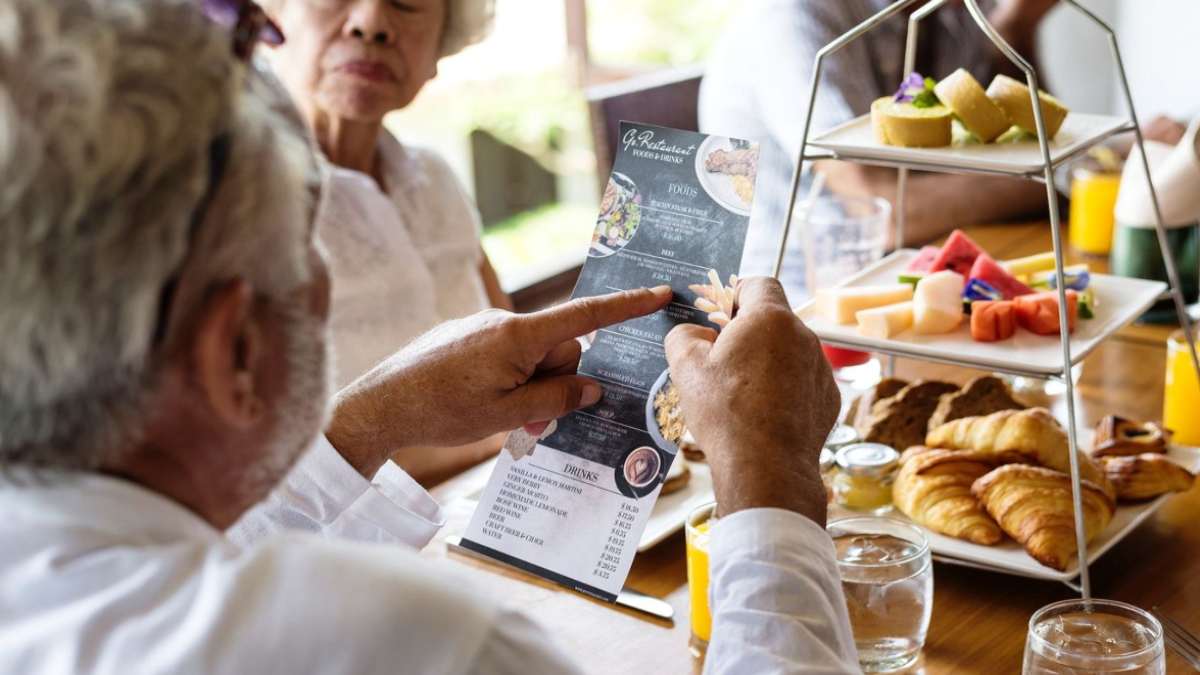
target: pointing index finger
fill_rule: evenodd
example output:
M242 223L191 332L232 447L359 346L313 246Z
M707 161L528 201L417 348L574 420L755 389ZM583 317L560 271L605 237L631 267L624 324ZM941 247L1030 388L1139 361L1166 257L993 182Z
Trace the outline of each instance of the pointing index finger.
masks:
M557 306L526 315L525 320L535 327L533 338L538 348L548 349L561 343L584 335L598 329L652 313L668 304L673 296L671 288L665 285L649 289L644 288L627 290L604 295L575 299Z

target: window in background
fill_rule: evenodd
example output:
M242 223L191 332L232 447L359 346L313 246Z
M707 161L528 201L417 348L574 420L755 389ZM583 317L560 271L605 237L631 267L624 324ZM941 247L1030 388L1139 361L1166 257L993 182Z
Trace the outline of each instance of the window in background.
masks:
M700 60L730 13L728 0L530 0L497 0L495 28L487 40L439 63L439 74L410 106L387 117L387 126L402 142L433 147L444 155L479 204L484 223L484 246L506 290L513 292L580 264L589 242L597 206L597 171L583 83L609 80ZM568 45L568 14L578 37Z

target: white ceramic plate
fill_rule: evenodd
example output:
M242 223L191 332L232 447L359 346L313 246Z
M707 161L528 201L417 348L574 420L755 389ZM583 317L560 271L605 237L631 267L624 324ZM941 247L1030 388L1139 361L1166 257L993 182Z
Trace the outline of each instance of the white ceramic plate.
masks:
M726 174L706 171L705 165L708 155L718 150L729 151L735 149L730 139L719 136L709 136L701 145L695 156L694 167L698 181L709 196L721 206L737 214L744 216L750 216L750 207L738 194L733 185L733 177Z
M1026 577L1065 582L1073 580L1079 573L1077 561L1073 561L1068 570L1060 572L1041 564L1027 554L1019 544L1007 537L1000 545L990 547L939 534L923 528L929 540L932 553L944 562L997 571ZM1089 544L1089 564L1093 563L1123 539L1145 520L1155 513L1173 494L1167 494L1150 501L1132 504L1119 504L1108 527ZM1169 449L1169 457L1193 472L1200 472L1200 448L1174 446ZM829 520L855 514L831 505ZM1092 436L1089 430L1080 430L1080 443L1083 448L1090 448ZM897 509L888 516L908 520Z
M1040 336L1021 329L1009 340L991 343L975 342L970 336L968 316L956 331L940 335L916 335L910 330L889 339L866 338L859 335L855 324L840 325L827 320L815 311L814 302L810 300L796 312L822 340L839 345L893 353L918 358L931 358L1009 372L1048 375L1062 372L1062 352L1058 336ZM1089 320L1079 320L1070 344L1073 364L1078 363L1106 338L1133 321L1158 300L1167 285L1161 282L1097 274L1090 278L1097 298L1095 317ZM846 281L843 285L852 286L895 284L900 274L917 252L903 248Z
M682 529L690 512L697 507L714 500L711 475L709 467L706 462L687 462L690 478L685 486L678 491L668 495L660 496L654 507L638 545L639 552L652 547ZM676 461L686 461L681 454Z
M810 145L834 152L840 159L864 159L926 165L932 168L941 167L1022 175L1041 171L1043 165L1039 144L1034 140L1006 143L953 145L940 148L905 148L880 144L875 139L871 128L869 115L865 115L810 137ZM1051 161L1055 164L1112 135L1127 126L1128 120L1119 117L1071 112L1050 145Z

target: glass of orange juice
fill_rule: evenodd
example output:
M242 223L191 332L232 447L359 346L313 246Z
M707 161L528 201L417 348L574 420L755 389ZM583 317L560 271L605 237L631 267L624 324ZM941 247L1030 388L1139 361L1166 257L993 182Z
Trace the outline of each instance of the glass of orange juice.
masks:
M1177 444L1194 446L1200 444L1200 386L1183 330L1177 330L1168 340L1164 395L1163 426L1174 431L1173 439ZM1196 346L1200 350L1200 340Z
M1083 165L1075 169L1072 174L1069 217L1069 238L1072 248L1083 254L1101 256L1109 254L1112 248L1114 227L1114 213L1121 176L1118 170L1103 169L1098 166Z
M691 620L691 634L689 646L694 656L701 658L704 654L711 636L712 618L708 600L709 592L709 560L710 528L715 522L715 503L708 503L698 507L689 514L685 527L687 577L688 577Z

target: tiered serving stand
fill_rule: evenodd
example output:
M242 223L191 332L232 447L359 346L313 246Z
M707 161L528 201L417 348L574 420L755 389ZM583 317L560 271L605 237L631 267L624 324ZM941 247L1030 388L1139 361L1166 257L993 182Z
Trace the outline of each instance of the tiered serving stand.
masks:
M1062 1L1095 23L1107 35L1129 115L1118 124L1099 127L1085 137L1076 140L1066 152L1051 153L1040 106L1034 106L1040 154L1035 166L982 166L958 161L948 152L943 159L926 149L890 148L883 154L828 144L809 138L824 60L920 0L898 0L821 49L815 57L804 130L792 182L788 209L773 274L779 275L805 161L832 159L899 168L896 210L897 247L903 243L905 186L909 169L949 173L974 173L1015 177L1045 183L1056 267L1061 333L1061 369L1049 375L1044 369L1015 367L1003 369L1010 374L1056 381L1065 388L1074 515L1079 565L1079 584L1067 583L1086 599L1091 598L1086 537L1084 530L1077 449L1079 444L1071 368L1087 354L1073 356L1067 325L1066 291L1063 277L1064 259L1058 203L1053 180L1053 170L1115 134L1134 132L1155 212L1157 236L1170 284L1158 299L1172 298L1198 375L1200 371L1192 325L1181 291L1178 271L1171 251L1145 153L1141 133L1115 33L1110 26L1075 0ZM962 0L980 31L1022 72L1031 91L1039 91L1039 77L1032 65L1011 47L988 21L975 0ZM945 353L936 355L905 350L901 345L872 349L893 357L900 356L988 370L999 370L994 366L972 359L970 354ZM904 73L913 71L920 21L947 4L950 0L928 0L909 17ZM816 329L823 342L853 348L862 346ZM1137 318L1136 312L1105 330L1104 339ZM810 153L810 145L826 147Z

